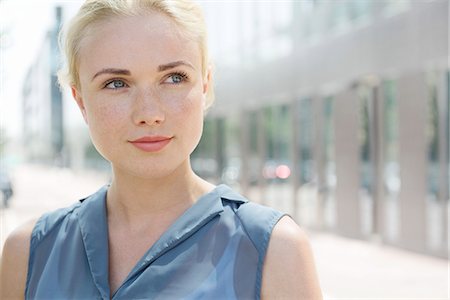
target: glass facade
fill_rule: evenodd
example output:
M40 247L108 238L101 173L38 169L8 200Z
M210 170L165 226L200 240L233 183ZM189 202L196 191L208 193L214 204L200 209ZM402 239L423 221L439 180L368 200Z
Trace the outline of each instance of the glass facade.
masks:
M302 48L325 41L332 36L347 33L358 29L371 23L376 17L387 18L408 10L411 6L411 0L341 0L337 1L319 0L303 0L301 1L283 1L279 2L265 1L245 1L241 3L221 1L212 3L206 2L201 4L207 12L206 16L208 25L216 34L210 38L213 46L211 50L214 56L222 65L249 68L261 62L271 61L291 55L295 49L294 44ZM216 23L218 19L227 20L227 26L221 26Z
M372 140L371 134L373 130L372 131L371 116L371 105L373 100L373 96L371 88L366 87L362 87L359 92L359 107L360 111L359 116L359 154L361 166L360 173L360 188L366 192L367 194L371 194L373 187L373 165Z
M219 122L215 119L206 118L204 122L203 134L199 144L192 154L191 157L191 163L194 170L198 175L206 179L208 179L214 182L218 182L219 173L218 162L217 164L216 156L218 152L217 148L219 147L218 123Z
M399 145L398 126L398 107L396 91L396 82L393 80L385 80L382 84L382 89L384 104L383 120L384 158L384 176L383 176L385 192L385 200L386 208L385 212L386 216L387 239L394 241L398 236L399 232L399 210L398 197L401 187L400 168L398 158Z
M265 166L264 173L266 179L270 182L278 182L288 178L286 177L277 175L276 170L277 166L283 164L290 166L290 156L292 128L292 121L288 106L283 105L281 106L273 106L265 108L264 112L265 120L264 124L267 147Z
M428 246L432 249L439 248L444 225L441 212L442 208L442 204L440 200L442 191L440 185L440 176L441 168L440 164L441 156L446 154L440 152L441 136L439 125L441 118L439 107L443 105L445 101L439 101L439 73L434 71L428 72L427 97L427 108L426 129L425 133L427 152L426 150L427 160L426 180L427 194L427 223L428 227L427 238Z
M302 226L313 227L318 225L324 228L334 229L338 226L337 203L339 196L336 192L339 182L336 171L336 162L346 158L336 155L336 127L338 122L335 98L333 95L324 98L305 97L283 104L264 106L225 117L206 118L203 138L192 156L194 168L205 177L214 178L217 183L223 182L233 186L255 201L276 207L291 214ZM396 244L401 242L401 205L399 197L402 186L400 171L400 147L399 114L401 95L408 95L397 80L386 79L379 82L362 83L350 92L357 95L355 104L358 120L353 126L357 126L356 137L348 142L358 144L357 179L354 183L359 193L359 210L362 236L368 237L375 233L380 234L386 242ZM442 137L444 136L446 152L448 148L450 98L440 99L437 74L430 73L428 85L425 134L427 163L422 175L427 181L427 237L428 249L438 252L442 244L445 221L439 201L440 183ZM354 189L349 182L341 181L347 188ZM446 83L450 88L450 74L446 74ZM447 106L447 111L442 113L441 103ZM442 117L446 118L445 125L441 124ZM444 126L445 136L440 130ZM408 184L405 177L402 184Z
M411 0L380 0L380 5L382 8L382 15L385 17L390 17L392 16L403 12L410 8L411 4Z
M324 225L330 228L334 227L336 223L336 206L335 191L337 182L336 173L335 141L334 120L334 98L330 96L324 99L324 103L323 112L324 116L323 127L323 158L325 172L323 197L324 201Z
M314 167L313 163L314 159L313 154L313 115L314 115L312 99L310 98L304 98L299 101L300 105L298 106L299 122L299 161L300 167L299 169L300 173L298 177L301 184L312 182L314 179L313 167Z
M373 196L374 188L374 165L375 163L372 143L374 139L373 135L374 131L373 126L373 90L370 86L363 85L358 89L359 107L359 129L358 133L359 147L359 185L359 192L361 204L361 216L362 232L367 235L373 232L374 200Z
M408 204L422 203L420 193L413 197L414 183L427 181L427 199L436 199L441 185L442 132L439 118L441 101L434 86L430 83L428 92L426 116L426 145L422 147L410 147L404 136L412 121L408 117L414 103L404 101L403 97L411 97L411 102L424 98L415 93L412 97L409 84L423 82L422 78L412 76L412 70L423 69L423 62L417 65L406 51L399 50L399 43L409 43L413 37L402 38L409 29L409 20L424 15L423 10L432 6L418 4L409 0L345 0L339 1L317 0L304 0L279 3L259 3L253 2L212 4L211 8L219 14L229 16L230 26L223 26L223 35L217 33L211 38L221 45L216 58L231 80L232 87L223 94L237 98L230 100L237 102L246 97L254 101L240 103L241 107L236 109L239 118L224 118L215 125L215 143L222 143L222 147L215 147L218 180L236 184L244 178L242 188L249 190L251 197L288 212L293 207L300 210L298 221L304 225L323 225L328 228L348 230L341 224L361 225L364 238L378 233L386 242L403 243L404 233L400 231L401 213L410 214ZM424 167L417 165L420 174L400 173L410 167L408 158L426 149L427 163ZM361 207L361 223L341 222L340 216L349 217L344 213L336 214L336 208L346 207ZM335 107L338 96L353 98L357 92L357 101L348 107L349 111ZM353 48L346 48L346 42L356 50L347 67L333 66L334 62L353 55ZM358 203L350 201L341 206L341 202L347 192L356 195ZM266 74L259 73L264 67L275 74L276 80L266 80ZM320 55L327 66L323 68L313 59ZM334 142L342 134L349 144ZM336 128L343 119L349 128ZM423 117L417 120L417 128L422 128ZM446 140L448 145L449 124L447 119ZM336 165L341 166L344 172L336 172ZM342 148L349 152L339 152L342 145L348 146ZM371 74L361 78L361 74Z
M447 145L446 144L447 153L447 157L446 157L448 165L447 172L448 170L447 177L448 181L447 190L448 201L450 202L450 71L448 71L447 74L446 78L447 86L446 93L447 97L447 101L446 126L446 132L445 133Z
M257 185L260 181L261 172L262 166L261 156L260 154L261 150L259 149L260 141L260 131L257 111L252 111L247 113L248 123L248 137L249 141L248 146L248 169L249 167L248 176L248 183L252 186Z
M265 196L265 200L271 203L276 203L282 209L291 213L293 208L292 195L292 187L290 183L292 164L291 158L292 140L292 116L287 105L278 105L264 108L264 131L266 146L265 158L262 172L267 186Z
M427 187L428 197L437 200L439 191L439 124L440 117L439 115L438 94L438 81L437 75L439 74L432 72L434 73L429 74L428 90L427 113L426 133L428 166L427 171Z

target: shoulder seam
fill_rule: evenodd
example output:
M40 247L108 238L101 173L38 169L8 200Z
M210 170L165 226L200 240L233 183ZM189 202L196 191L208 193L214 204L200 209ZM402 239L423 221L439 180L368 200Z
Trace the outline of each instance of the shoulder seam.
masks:
M31 268L34 262L34 251L38 244L40 242L50 233L57 227L68 214L73 212L78 206L79 208L80 203L76 203L71 206L65 208L61 208L61 210L67 210L62 217L60 217L57 221L53 223L50 229L46 231L45 235L38 237L37 234L38 227L45 219L47 217L53 213L56 213L57 210L53 212L51 212L44 214L39 218L35 224L31 233L29 250L27 275L24 294L26 300L28 292L29 282L31 278Z
M269 230L265 235L263 241L263 248L262 246L264 252L261 256L261 260L258 265L257 274L257 284L256 282L257 288L257 299L260 299L261 295L262 283L263 268L264 264L264 260L266 256L270 239L271 236L274 228L279 221L283 217L287 215L284 213L277 212L275 211L271 219L270 225L269 226Z
M235 215L238 219L245 233L249 238L255 248L258 252L258 257L260 254L258 248L255 242L252 237L249 233L245 225L245 222L243 222L237 210L240 209L238 208L235 210L233 210ZM245 204L250 203L248 202L244 203L242 204Z
M258 263L257 268L256 287L255 285L256 293L256 299L260 299L261 294L262 282L262 276L264 261L266 254L271 235L275 226L281 218L288 214L280 212L269 207L266 207L267 209L272 210L269 222L266 228L268 229L264 234L261 241L262 242L261 247L258 247L255 241L253 236L249 234L245 224L241 218L237 210L234 211L239 221L242 225L243 230L250 240L258 253ZM243 204L253 204L252 202L248 202Z
M46 236L51 232L52 232L57 225L62 222L62 220L66 218L67 216L75 211L75 209L79 207L81 203L78 202L66 208L61 208L59 211L63 212L60 217L56 220L46 232L44 237L39 237L38 240L40 240ZM57 210L53 212L50 212L41 216L35 226L32 233L33 237L36 229L37 231L37 225L44 221L45 218L49 216L53 213L55 213L59 210Z

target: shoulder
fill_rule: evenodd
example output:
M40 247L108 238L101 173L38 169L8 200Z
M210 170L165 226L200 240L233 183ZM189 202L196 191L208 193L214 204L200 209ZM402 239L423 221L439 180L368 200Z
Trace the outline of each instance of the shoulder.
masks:
M285 214L270 207L251 202L246 202L241 204L235 212L246 233L256 248L259 254L262 264L262 259L264 258L273 228L277 223Z
M273 226L279 221L281 217L285 215L285 214L270 207L251 202L244 202L236 211L237 215L246 227L252 228L272 231ZM270 228L264 228L268 226Z
M229 207L233 212L233 216L236 216L238 221L243 228L245 233L252 242L258 252L260 263L262 264L267 248L272 231L275 225L285 214L270 207L249 201L248 199L226 185L222 184L216 188L216 191L219 195L224 205Z
M11 233L11 234L6 240L3 249L2 256L0 262L0 298L5 299L21 299L24 295L28 266L29 249L31 234L35 225L36 219L23 225Z
M51 212L46 213L39 218L35 224L33 231L32 229L31 244L32 248L35 244L37 242L44 238L47 234L60 224L65 218L72 216L75 211L81 206L82 202L76 202L76 203L68 207L58 209Z
M17 228L9 235L4 244L0 264L0 299L22 299L24 296L30 258L30 253L32 254L35 247L56 227L69 215L80 206L80 202L78 202L69 207L56 210L42 215L39 219L30 221Z
M264 263L261 297L269 299L273 298L306 299L322 299L319 283L314 263L314 260L309 240L305 232L289 217L282 217L275 226L272 232Z
M229 207L233 212L233 216L236 216L246 233L252 241L262 258L265 256L265 249L269 240L272 230L275 225L280 219L285 214L272 208L249 201L248 199L226 185L221 185L216 188L216 191L219 195L224 205Z

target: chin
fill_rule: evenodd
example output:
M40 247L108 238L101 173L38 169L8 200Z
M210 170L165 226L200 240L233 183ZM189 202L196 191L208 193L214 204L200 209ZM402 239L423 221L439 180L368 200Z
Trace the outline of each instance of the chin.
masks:
M113 170L116 176L129 176L139 178L145 180L160 180L177 174L181 175L185 173L187 169L184 162L177 163L173 160L169 162L166 160L162 161L163 160L156 162L128 164L122 164L118 167L114 167L113 163Z

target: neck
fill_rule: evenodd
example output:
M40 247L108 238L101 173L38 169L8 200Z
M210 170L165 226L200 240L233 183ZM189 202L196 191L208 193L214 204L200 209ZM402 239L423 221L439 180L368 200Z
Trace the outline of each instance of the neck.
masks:
M134 223L143 223L139 220L156 220L160 218L175 218L195 203L198 198L211 190L214 187L196 175L192 170L188 162L186 165L166 176L155 178L145 178L129 174L113 167L113 179L107 197L108 216L115 219L119 218L130 225Z

